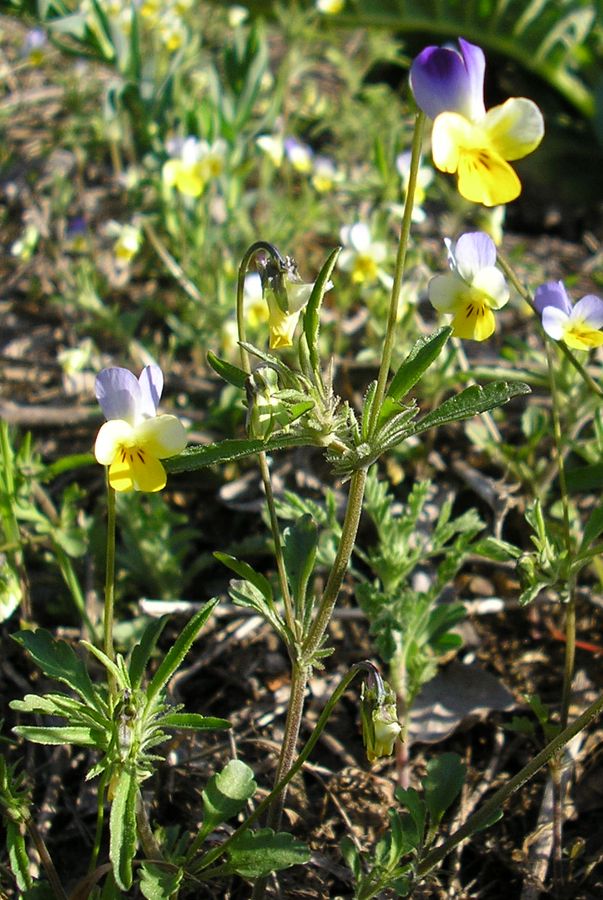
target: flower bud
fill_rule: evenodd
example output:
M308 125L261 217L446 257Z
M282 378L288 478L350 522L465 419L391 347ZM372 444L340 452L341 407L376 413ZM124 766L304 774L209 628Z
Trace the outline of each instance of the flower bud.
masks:
M390 686L376 674L368 679L363 685L361 700L361 714L363 734L363 740L369 762L385 756L390 756L393 752L395 741L400 736L402 729L397 718L396 701L395 694Z
M266 440L270 437L276 427L286 425L289 420L285 404L274 394L279 390L277 373L271 368L266 366L248 376L245 385L248 407L246 421L247 431L250 437Z

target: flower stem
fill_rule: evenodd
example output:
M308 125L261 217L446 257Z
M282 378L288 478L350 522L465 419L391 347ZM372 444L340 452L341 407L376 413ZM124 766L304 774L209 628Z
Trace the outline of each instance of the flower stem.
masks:
M115 656L113 642L114 602L115 596L115 557L116 535L116 502L115 491L109 484L107 471L107 536L106 559L105 598L103 620L103 649L108 658L114 660ZM108 677L109 697L114 698L116 685L113 677L109 672Z
M274 546L274 551L278 577L285 613L285 620L292 638L296 636L296 628L294 610L287 577L278 522L267 457L265 452L261 451L258 455L259 466L265 494ZM248 268L255 254L261 251L268 252L279 264L284 265L284 261L277 248L268 242L258 241L249 247L243 258L239 269L237 285L237 305L236 309L238 334L240 344L246 341L246 327L244 311L244 284ZM242 366L245 372L251 374L249 354L241 345L240 350ZM288 647L291 656L294 648Z
M419 111L416 116L412 145L409 177L395 267L394 277L381 362L378 375L376 390L369 421L369 433L372 433L377 422L389 375L392 358L401 291L404 277L406 257L409 240L418 172L420 165L425 117L423 112Z
M423 877L442 861L462 841L477 831L486 827L492 822L502 806L508 798L528 781L544 766L563 749L565 745L601 713L603 706L603 694L586 709L584 713L570 724L553 739L523 768L514 776L503 784L488 801L467 819L465 823L442 844L431 851L420 862L416 871L417 877Z
M225 849L256 822L290 782L300 770L309 757L322 733L335 706L356 676L364 671L375 671L375 666L366 660L356 664L344 675L325 706L316 724L310 737L287 772L275 785L271 791L261 802L247 819L222 843L205 854L197 864L193 866L192 871L197 872L205 869L224 853Z

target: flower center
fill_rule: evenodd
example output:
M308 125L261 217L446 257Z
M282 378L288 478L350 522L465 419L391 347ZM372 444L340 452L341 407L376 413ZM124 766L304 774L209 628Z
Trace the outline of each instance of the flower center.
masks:
M374 280L377 278L377 264L373 257L368 254L359 253L356 257L352 272L352 280L357 283L361 283L365 281Z

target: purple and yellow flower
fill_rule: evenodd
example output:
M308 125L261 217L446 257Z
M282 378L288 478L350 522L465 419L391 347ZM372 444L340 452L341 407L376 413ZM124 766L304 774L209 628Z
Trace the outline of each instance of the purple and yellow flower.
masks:
M109 467L109 484L118 492L136 491L153 492L163 489L166 483L166 471L159 460L175 456L186 447L186 433L179 419L172 415L157 415L157 409L163 386L163 374L158 365L145 366L138 380L129 370L119 367L104 368L96 377L95 392L107 421L101 428L95 441L94 454L100 464Z
M429 284L429 299L433 306L441 312L452 315L453 334L461 338L482 341L488 338L495 330L495 318L492 311L502 308L509 301L509 289L501 272L496 267L496 247L491 238L483 232L463 234L454 245L446 238L450 273L433 277Z
M538 286L534 296L534 305L541 315L543 327L548 336L557 341L562 341L569 347L573 349L588 350L603 345L603 334L600 330L603 325L603 300L594 295L586 295L573 306L561 281L552 281Z
M434 121L431 141L434 164L442 171L457 174L459 193L468 200L490 206L500 205L514 200L521 193L521 182L509 162L525 157L540 145L544 132L543 117L537 105L527 98L511 98L486 112L483 96L485 57L480 48L459 37L460 50L446 47L429 46L420 53L411 66L410 83L417 105Z

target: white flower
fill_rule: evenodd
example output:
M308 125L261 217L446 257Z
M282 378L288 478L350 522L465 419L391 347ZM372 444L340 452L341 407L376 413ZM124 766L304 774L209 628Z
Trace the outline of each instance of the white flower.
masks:
M369 283L378 280L387 287L391 287L392 279L379 265L385 260L387 253L385 242L372 240L369 226L362 222L358 222L351 226L344 226L340 233L341 241L344 247L338 259L338 265L344 271L350 272L352 281L357 284Z

